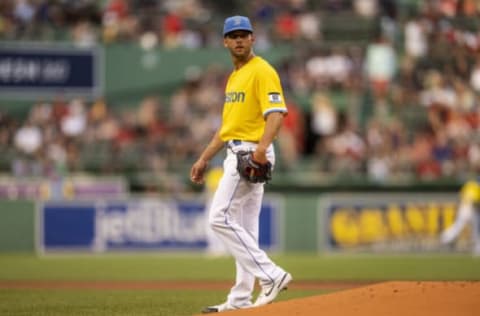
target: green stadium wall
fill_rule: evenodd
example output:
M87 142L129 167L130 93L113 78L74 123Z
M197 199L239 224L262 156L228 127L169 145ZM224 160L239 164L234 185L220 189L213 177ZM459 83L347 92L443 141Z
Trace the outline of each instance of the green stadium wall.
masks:
M35 202L31 201L0 200L0 252L30 252L34 251L35 245L35 241L34 234L35 230L34 225Z
M285 235L284 246L286 251L317 251L318 232L317 225L318 225L317 212L319 194L285 194Z

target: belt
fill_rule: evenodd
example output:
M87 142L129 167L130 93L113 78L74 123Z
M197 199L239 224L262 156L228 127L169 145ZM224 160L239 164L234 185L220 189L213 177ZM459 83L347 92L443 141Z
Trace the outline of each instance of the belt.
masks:
M226 142L227 146L238 146L244 144L256 144L259 142L257 141L249 141L241 140L233 139L235 140L230 140Z

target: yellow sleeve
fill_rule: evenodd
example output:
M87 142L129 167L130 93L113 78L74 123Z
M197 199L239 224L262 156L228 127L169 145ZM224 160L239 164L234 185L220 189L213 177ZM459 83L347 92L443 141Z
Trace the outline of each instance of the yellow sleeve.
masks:
M271 112L282 112L286 114L287 110L284 98L283 90L281 84L280 79L276 71L270 66L264 66L257 73L257 93L263 116L265 116Z

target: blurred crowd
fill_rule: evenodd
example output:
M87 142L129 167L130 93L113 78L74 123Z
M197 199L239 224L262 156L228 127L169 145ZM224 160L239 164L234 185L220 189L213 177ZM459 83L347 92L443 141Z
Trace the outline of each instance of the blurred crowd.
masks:
M0 37L9 40L52 40L67 39L79 45L107 44L124 41L137 41L166 49L220 46L221 40L218 24L236 8L253 19L259 52L281 42L297 45L294 54L277 66L286 94L289 110L278 143L279 171L337 175L349 178L355 175L380 183L420 180L453 179L461 180L480 171L480 24L480 4L473 0L438 0L422 1L356 0L199 1L108 0L102 1L80 0L7 0L0 3ZM40 101L32 105L27 117L22 120L0 112L0 155L4 158L0 168L17 176L57 176L72 172L119 173L144 173L161 177L185 169L208 141L219 124L223 99L223 88L230 69L212 66L202 71L187 75L185 81L168 99L153 93L144 98L135 108L119 109L112 106L107 99L90 100L57 98L49 102ZM326 41L325 36L325 17L346 14L376 23L367 41Z
M0 38L8 40L68 40L79 46L87 46L99 43L106 44L120 42L158 43L163 48L175 48L179 47L194 48L220 45L219 37L221 34L218 27L226 16L239 12L252 18L260 46L269 46L272 42L305 40L314 41L321 37L321 21L319 17L323 14L334 14L339 12L354 11L358 16L372 17L382 14L393 15L395 10L395 0L326 0L322 1L306 0L276 0L272 1L262 0L249 1L233 0L218 1L212 0L2 0L0 4Z

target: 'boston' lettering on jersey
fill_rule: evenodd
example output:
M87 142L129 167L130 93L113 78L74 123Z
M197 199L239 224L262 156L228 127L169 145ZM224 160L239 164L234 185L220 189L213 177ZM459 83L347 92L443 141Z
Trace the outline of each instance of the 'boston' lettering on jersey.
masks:
M225 103L234 102L244 102L245 100L245 93L243 92L227 92L225 96Z

